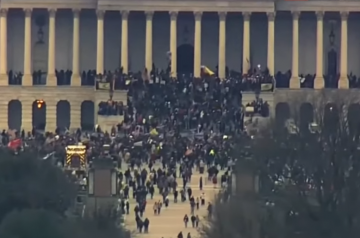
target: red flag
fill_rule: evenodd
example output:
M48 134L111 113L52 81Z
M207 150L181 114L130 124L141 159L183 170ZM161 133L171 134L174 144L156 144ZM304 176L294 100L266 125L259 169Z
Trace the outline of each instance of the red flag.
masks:
M8 144L8 148L14 150L15 150L21 147L22 145L22 139L18 138L19 139L15 139L9 142Z

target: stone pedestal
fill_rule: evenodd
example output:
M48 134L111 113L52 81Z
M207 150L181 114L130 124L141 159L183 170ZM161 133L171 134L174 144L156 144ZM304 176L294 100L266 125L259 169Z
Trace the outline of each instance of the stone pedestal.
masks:
M338 84L338 88L341 89L349 89L349 81L347 77L343 78L340 78Z
M324 84L324 78L322 77L316 77L314 81L314 89L323 89L325 85Z
M56 74L48 74L47 77L46 86L57 86L57 79L55 75Z
M290 89L299 89L301 88L300 84L300 80L299 77L292 77L290 80L290 86L289 84Z
M71 86L81 86L81 79L80 75L72 75L71 82Z
M24 75L23 76L22 81L22 85L25 86L32 86L33 84L33 79L31 74L26 74Z
M6 74L0 74L0 86L8 86L9 82L8 75Z

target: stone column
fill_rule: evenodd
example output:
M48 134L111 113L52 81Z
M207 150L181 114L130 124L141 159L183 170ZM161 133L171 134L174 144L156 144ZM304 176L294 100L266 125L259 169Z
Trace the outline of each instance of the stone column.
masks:
M80 9L73 9L73 43L72 56L73 54L72 61L72 73L71 86L81 86L81 82L80 69L79 65L80 63L80 16Z
M55 24L56 18L56 9L49 9L49 30L48 51L48 68L46 85L49 86L55 86L57 85L57 81L55 73L55 38L56 38L55 34L56 28Z
M226 75L226 14L228 13L224 12L219 12L219 52L218 73L218 77L221 79L225 79Z
M339 82L338 87L344 89L348 89L349 87L349 81L347 76L348 74L348 20L348 12L341 12L341 48L340 69L340 78Z
M72 101L70 107L70 128L72 129L76 129L81 128L81 102L80 100L78 101Z
M293 18L293 30L292 39L293 43L292 48L292 76L290 80L290 88L299 89L300 87L299 68L299 20L300 12L292 12Z
M250 19L251 13L249 12L243 12L243 47L242 72L243 74L247 74L251 66L250 65Z
M24 37L24 75L22 81L22 85L25 86L33 86L32 71L31 63L32 59L32 52L31 47L32 49L31 36L31 27L32 13L32 9L24 9L25 14ZM22 114L25 115L27 114Z
M121 42L121 66L123 69L123 73L127 74L129 69L128 58L128 18L129 12L127 11L121 11L122 23Z
M153 38L152 34L153 32L153 12L149 11L144 13L146 14L146 31L145 50L145 67L148 71L149 74L152 69L153 59L152 50L153 44L152 46Z
M7 9L0 9L0 58L0 85L3 86L7 86L9 82L8 80L7 71Z
M314 84L314 88L316 89L320 89L324 88L323 68L323 20L324 12L318 11L320 12L316 12L317 20L317 35L316 48L317 46L316 53L316 76Z
M274 76L275 66L274 67L275 61L274 49L275 47L275 14L274 12L270 12L267 14L268 18L268 38L267 57L267 66L269 70L270 75Z
M57 126L57 102L56 100L52 100L48 102L46 102L46 131L54 132L56 130Z
M202 12L194 12L195 20L194 47L194 77L199 78L201 77L201 33L202 21L201 23L202 17Z
M22 112L21 123L22 130L23 129L27 132L32 130L33 128L32 118L33 116L33 103L34 101L29 98L25 98L27 99L21 101L22 106L21 108Z
M1 112L0 119L0 127L5 129L16 129L14 128L10 128L9 125L8 121L9 105L8 100L2 100L0 103L0 109L2 113Z
M177 77L177 17L178 13L176 12L170 12L170 43L171 61L171 77Z
M104 14L105 12L101 10L98 10L97 13L97 50L96 73L99 74L103 74L104 72Z

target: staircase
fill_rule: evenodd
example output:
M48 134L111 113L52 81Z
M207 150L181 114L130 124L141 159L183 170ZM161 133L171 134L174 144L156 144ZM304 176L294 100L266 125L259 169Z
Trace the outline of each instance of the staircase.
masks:
M130 215L125 216L125 224L128 230L135 232L140 238L162 238L177 237L180 230L185 238L189 232L191 237L195 238L199 237L197 229L192 227L190 219L191 215L189 201L181 202L179 194L178 198L178 202L174 204L173 195L169 195L170 204L167 208L163 205L160 215L154 215L153 208L155 202L160 200L162 203L162 196L158 193L158 189L156 188L155 194L153 199L148 198L145 212L142 218L147 218L150 220L149 233L137 233L136 228L135 215L133 210L136 205L135 199L130 199ZM205 206L200 206L199 210L195 209L194 216L198 215L201 221L207 214L207 208L208 202L212 201L219 189L215 188L211 182L207 181L206 174L200 175L198 172L194 171L192 176L191 181L188 185L192 188L194 198L200 197L203 192L205 193ZM186 213L189 218L188 228L185 228L183 220ZM201 192L199 186L199 180L202 175L203 179L203 189ZM178 184L181 184L179 178Z

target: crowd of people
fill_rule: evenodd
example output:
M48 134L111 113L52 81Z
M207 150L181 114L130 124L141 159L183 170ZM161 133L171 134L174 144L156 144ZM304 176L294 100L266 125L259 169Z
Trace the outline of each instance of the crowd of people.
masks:
M128 214L133 210L137 231L148 233L151 229L151 220L144 215L149 203L148 199L155 200L151 208L155 216L161 216L163 209L178 203L189 203L189 212L185 214L182 220L186 229L189 222L194 229L199 226L200 218L197 212L202 209L206 209L208 216L211 216L213 208L211 202L206 200L205 191L195 196L191 184L197 184L199 191L203 191L203 187L206 179L213 183L215 188L219 182L223 188L227 187L229 182L234 159L227 153L231 148L231 141L224 137L211 135L211 138L202 138L198 137L192 140L189 135L181 136L167 134L165 139L156 139L157 137L152 136L153 140L149 140L141 144L129 142L127 137L127 144L121 148L119 154L120 160L129 165L119 172L119 180L121 184L121 197L118 202L120 208L124 214ZM192 181L193 173L200 173L201 177L198 181ZM135 200L136 204L133 209L130 206L129 199ZM178 235L179 238L183 237L182 231ZM134 137L134 141L139 140ZM191 237L190 232L187 237Z
M251 105L256 113L267 116L267 103L261 100L261 91L271 91L274 87L273 81L266 73L253 71L244 77L235 75L222 80L214 76L204 75L200 78L195 78L190 75L180 75L176 78L172 78L164 72L152 70L149 74L145 73L123 75L125 74L107 72L102 75L97 75L92 71L82 73L82 80L110 84L103 87L109 89L109 101L99 103L99 116L123 115L124 119L107 132L101 131L101 125L94 129L93 133L84 132L79 129L73 132L60 128L54 133L45 133L34 130L29 133L21 132L8 134L4 131L1 137L3 143L16 153L30 149L35 150L45 158L54 160L56 164L65 165L66 145L76 145L80 142L87 146L87 160L104 156L104 144L109 146L106 155L110 155L120 168L118 174L122 195L119 199L119 207L125 213L135 212L135 221L139 232L151 232L151 219L143 216L148 197L153 198L155 193L163 198L156 201L152 209L156 215L161 215L162 207L171 206L172 203L189 203L190 209L181 220L186 227L190 221L191 226L197 227L200 219L197 213L198 209L205 209L211 215L212 203L205 204L205 195L194 196L189 185L194 170L203 175L197 185L201 191L205 178L217 186L218 180L224 188L229 181L232 166L236 158L231 154L235 143L233 139L244 133L244 120L245 108L242 102L242 92L250 88L259 95L258 100ZM118 83L128 90L126 103L112 100L111 94ZM61 82L67 82L71 77L71 71L60 71L56 74ZM135 199L136 205L132 208L128 199ZM43 73L37 72L33 77L40 77ZM180 232L178 238L184 235ZM261 84L268 84L264 88ZM191 237L190 232L187 237Z
M98 115L105 116L113 116L124 115L125 107L122 101L115 101L111 99L107 100L109 101L104 102L100 102L98 106L99 106Z
M273 91L276 87L281 88L289 88L292 75L291 71L289 70L283 73L279 71L272 78L267 69L262 71L257 68L251 70L246 74L242 74L241 72L231 71L227 70L227 79L235 79L241 81L241 87L242 91ZM113 89L118 90L127 90L129 87L129 82L143 75L143 72L124 74L123 74L122 68L114 71L105 71L99 74L95 70L81 71L81 86L94 86L99 78L101 78L112 84ZM56 70L55 75L57 79L57 85L71 85L72 70ZM314 88L314 82L316 75L312 74L300 74L299 76L301 88ZM22 83L23 74L21 71L17 72L10 70L8 73L8 77L9 85L21 85ZM32 75L33 81L33 85L46 85L46 73L39 70L35 70ZM325 88L337 88L338 86L339 75L332 76L330 75L323 75L325 84ZM351 88L360 88L360 78L352 73L348 74L349 86ZM156 70L153 69L150 74L160 74ZM184 77L184 75L180 74L176 77ZM165 73L164 71L160 73L161 74Z
M246 104L245 109L245 113L248 115L259 115L265 117L269 116L269 106L267 102L260 98L256 98L253 102Z

